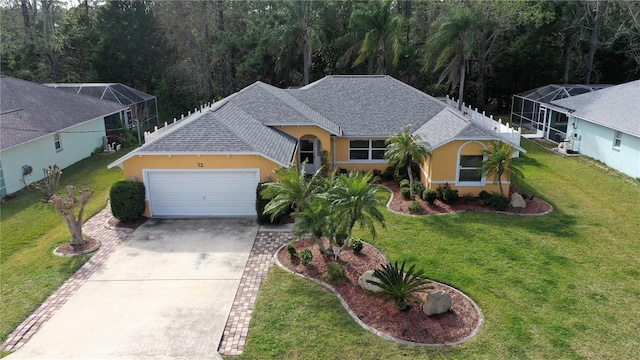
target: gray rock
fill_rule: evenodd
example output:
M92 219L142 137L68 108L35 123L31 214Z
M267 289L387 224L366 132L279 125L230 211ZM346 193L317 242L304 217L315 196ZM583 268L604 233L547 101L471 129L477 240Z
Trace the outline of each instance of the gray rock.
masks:
M375 285L368 283L367 280L376 280L378 279L373 276L374 270L369 270L359 277L358 282L360 286L361 287L366 290L373 292L379 292L383 289Z
M511 199L510 206L516 208L526 208L526 203L522 196L518 193L514 193L513 195L512 193Z
M433 293L428 294L425 304L423 305L423 309L424 313L428 316L436 315L446 313L451 308L452 300L451 296L447 293L442 290L440 290Z

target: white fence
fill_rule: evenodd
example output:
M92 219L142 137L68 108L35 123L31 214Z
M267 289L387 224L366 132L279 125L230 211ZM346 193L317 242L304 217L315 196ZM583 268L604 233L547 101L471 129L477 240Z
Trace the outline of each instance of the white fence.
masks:
M462 114L471 121L480 126L495 133L501 137L507 142L516 146L520 146L521 137L522 135L520 126L517 130L508 124L503 124L501 120L495 121L492 114L488 118L483 111L481 114L476 107L474 110L471 106L467 106L463 101L462 106ZM458 101L448 96L444 99L445 103L457 109L458 107ZM518 157L519 153L515 152L514 157Z
M212 103L208 103L205 105L201 105L199 109L195 108L193 112L189 111L187 115L182 114L180 119L174 118L172 123L165 122L163 127L159 128L156 125L152 131L145 131L144 134L145 144L153 141L184 120L189 118L193 116L199 115L211 108Z

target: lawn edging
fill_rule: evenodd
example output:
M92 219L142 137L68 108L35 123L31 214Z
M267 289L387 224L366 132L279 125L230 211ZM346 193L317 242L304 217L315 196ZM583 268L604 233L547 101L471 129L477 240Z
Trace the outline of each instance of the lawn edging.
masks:
M430 344L413 342L396 338L372 327L364 323L351 309L339 292L329 284L293 271L282 264L279 260L277 254L289 244L283 244L276 252L274 259L275 263L282 269L290 273L318 284L330 290L338 299L343 307L356 323L364 329L386 340L394 342L403 345L417 347L450 347L460 345L469 341L476 337L480 332L484 323L484 317L482 312L476 303L463 292L448 285L431 280L433 282L453 290L459 293L469 300L479 315L478 324L471 334L462 339L454 342L437 344Z

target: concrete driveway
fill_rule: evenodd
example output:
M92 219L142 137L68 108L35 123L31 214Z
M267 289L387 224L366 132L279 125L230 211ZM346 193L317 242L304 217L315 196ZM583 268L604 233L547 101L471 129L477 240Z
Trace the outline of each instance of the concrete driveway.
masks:
M217 348L258 229L254 219L151 219L133 233L77 291L28 343L7 358L12 359L137 359L143 358L200 359L219 359Z

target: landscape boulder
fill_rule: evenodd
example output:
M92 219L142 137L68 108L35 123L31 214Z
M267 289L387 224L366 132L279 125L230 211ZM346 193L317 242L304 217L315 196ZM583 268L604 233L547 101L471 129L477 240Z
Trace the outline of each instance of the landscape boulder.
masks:
M366 290L373 292L380 292L381 288L375 285L368 283L367 280L379 280L373 276L374 270L368 270L363 274L359 277L358 282L360 286L361 287Z
M450 295L442 290L441 290L428 294L425 304L423 305L423 309L424 313L428 316L436 315L445 313L450 310L452 303L452 299Z
M512 193L511 199L510 206L514 208L526 208L526 203L523 197L518 193L514 193L513 195Z

